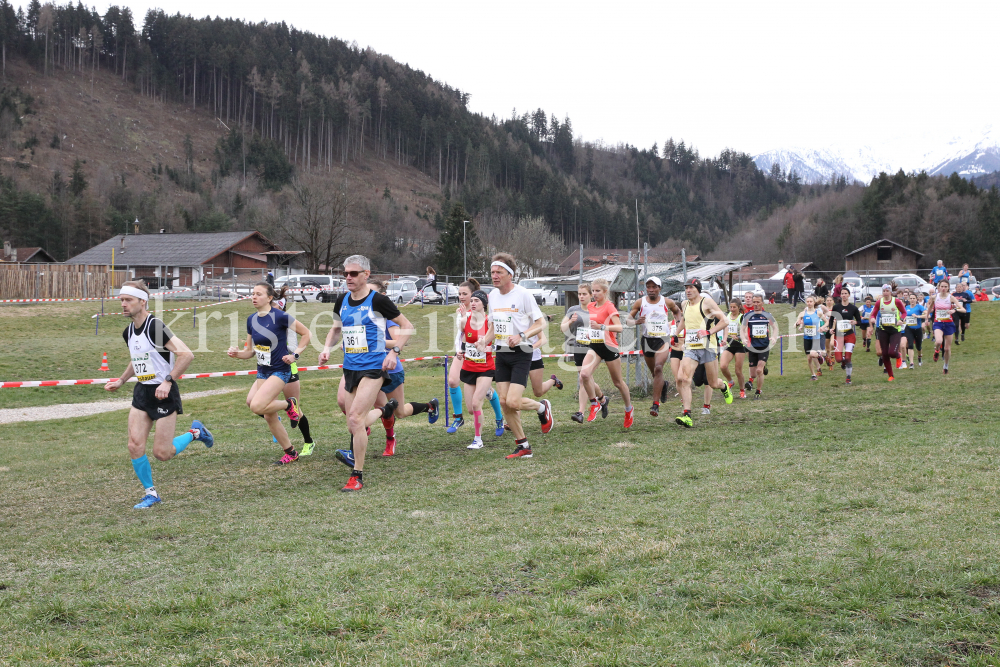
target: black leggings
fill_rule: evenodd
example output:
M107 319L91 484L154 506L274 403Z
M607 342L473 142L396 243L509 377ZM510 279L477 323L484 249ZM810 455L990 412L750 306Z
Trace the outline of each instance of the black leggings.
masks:
M435 278L434 280L430 281L429 285L431 288L435 293L440 295L440 292L438 292L437 287L437 279Z

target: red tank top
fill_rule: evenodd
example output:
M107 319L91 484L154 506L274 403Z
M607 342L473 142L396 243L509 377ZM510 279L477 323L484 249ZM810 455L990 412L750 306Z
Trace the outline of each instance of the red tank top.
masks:
M461 369L472 372L479 372L496 369L491 347L484 355L476 350L474 345L481 336L485 337L488 331L489 322L484 313L483 326L477 330L472 325L472 312L467 316L463 330L463 352L465 356Z

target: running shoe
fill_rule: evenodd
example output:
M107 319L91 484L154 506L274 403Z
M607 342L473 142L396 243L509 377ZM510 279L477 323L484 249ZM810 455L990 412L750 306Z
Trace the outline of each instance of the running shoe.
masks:
M817 369L817 373L816 371L817 376L822 376L823 373L821 369Z
M689 428L693 427L693 421L689 414L683 414L675 418L675 423Z
M550 432L554 424L550 401L544 398L541 402L544 407L544 412L539 414L539 418L541 423L541 429L542 433L546 433Z
M908 367L910 370L914 370L916 368L916 364L911 362Z
M571 415L571 420L578 423L583 423L585 418L584 414L581 412L576 412Z
M469 449L473 450L477 449L481 449L485 446L481 438L482 437L475 437L472 443L466 447Z
M649 412L650 416L654 417L658 417L659 415L659 407L660 407L658 403L653 403L651 407Z
M711 414L711 410L707 407L703 407L702 410L701 414L704 415L709 415Z
M600 400L601 415L602 419L607 419L609 412L608 406L610 399L606 394Z
M933 361L936 362L939 360L939 350L935 349L935 351L933 357Z
M532 451L530 447L526 448L521 445L517 445L517 446L513 452L505 457L506 459L523 458L532 458Z
M902 362L901 358L897 357L896 360L895 365L897 369L901 368L902 366Z
M895 377L893 375L889 375L889 376L887 379L888 382L892 382L895 381Z
M726 404L732 404L734 399L733 394L729 387L725 386L723 389L723 394Z
M922 367L922 360L919 360L917 365Z
M818 380L817 374L816 376L815 374L811 376L811 380L815 381Z
M847 364L846 360L841 362L841 368L842 370L846 370L846 364Z
M845 384L848 385L852 385L852 378L847 376Z
M730 381L726 382L726 383L731 391L734 386L734 382Z
M385 449L382 455L384 457L394 456L395 451L396 439L394 437L386 439L386 444Z
M134 509L146 509L157 503L163 502L162 500L158 495L150 494L146 494L140 501L138 504L134 505Z
M623 428L627 429L633 425L634 419L634 405L631 410L626 411L624 418Z
M591 422L595 421L599 410L600 410L600 405L596 403L591 403L589 413L587 417L587 422Z
M747 391L753 391L753 385L751 381L746 381L744 384L744 390Z
M463 417L460 415L454 417L451 425L447 428L446 432L450 434L456 433L459 428L464 425L465 422Z
M316 442L303 443L299 453L300 456L309 456L313 454L315 448Z
M299 459L299 455L296 451L295 455L286 453L281 458L273 464L277 466L285 465L289 464Z
M363 484L361 478L356 475L352 475L348 481L345 485L341 490L343 492L348 492L359 491L363 489Z
M503 437L505 429L505 424L502 418L498 420L495 420L496 426L495 433L495 437Z
M205 427L203 423L198 420L193 420L191 427L191 429L196 429L200 432L196 439L204 442L206 448L211 448L214 444L214 437L209 430Z
M769 374L769 370L767 366L765 365L763 373L765 377L766 376Z
M739 396L741 399L745 399L746 397L746 390L741 388Z
M437 398L433 398L428 404L429 407L428 412L428 424L434 424L438 420L439 416L439 402Z
M556 375L552 374L554 375L551 375L551 379L553 380L554 384L553 386L558 390L562 390L564 387L563 382L558 379Z
M662 403L666 401L669 387L669 384L665 379L660 393L660 402Z
M908 367L907 362L901 362L901 363L898 367L902 369L907 369Z
M761 399L761 395L762 396L760 389L755 392L754 399L757 400Z
M382 418L387 420L393 417L395 410L399 407L398 399L390 398L382 409Z
M943 374L947 375L949 370L948 368L943 368Z
M832 369L833 367L834 361L832 358L828 358L827 361L828 368Z
M963 332L961 335L961 341L964 342L965 342L965 335Z
M298 408L298 403L296 398L292 397L292 398L287 399L289 403L289 407L285 410L290 420L297 422L301 418L302 414Z
M335 453L335 458L344 464L353 469L355 463L353 450L338 449Z

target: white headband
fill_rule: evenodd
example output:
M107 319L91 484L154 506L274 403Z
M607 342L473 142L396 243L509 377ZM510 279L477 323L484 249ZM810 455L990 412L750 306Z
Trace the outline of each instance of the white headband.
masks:
M510 273L513 278L515 272L512 268L505 263L501 261L497 260L492 262L491 266L498 266L503 268Z
M120 290L119 297L126 295L132 296L139 299L143 301L148 301L148 294L145 292L136 288L129 286L123 286Z

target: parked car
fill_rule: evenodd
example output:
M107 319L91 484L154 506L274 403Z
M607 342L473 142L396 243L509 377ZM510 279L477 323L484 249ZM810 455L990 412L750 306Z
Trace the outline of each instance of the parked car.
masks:
M747 292L765 298L766 293L762 285L757 282L742 282L734 285L732 289L732 297L742 299Z
M934 287L922 278L915 274L902 274L891 278L899 288L906 288L912 291L918 291L924 294L929 294L934 291Z
M417 293L416 281L412 280L394 280L387 284L386 294L394 303L401 304L409 302Z
M979 287L981 288L993 297L1000 295L1000 278L988 278L978 283Z
M416 301L421 301L425 304L445 304L445 294L449 303L457 303L459 295L457 287L449 283L438 283L436 293L428 284L419 290L419 295Z
M530 292L538 305L556 305L558 301L558 293L549 286L532 279L523 279L517 284Z
M863 302L865 293L864 284L864 280L860 277L851 276L843 278L843 285L851 290L851 301L856 304L860 302Z
M949 278L949 282L952 293L956 290L959 284L960 280L957 276L953 276ZM979 285L979 283L973 275L969 279L969 287L972 292Z
M341 280L328 275L308 274L295 274L281 277L275 280L275 288L279 289L286 285L293 290L292 295L293 300L305 302L310 301L327 301L326 295L322 293L326 291L333 292L336 283L342 284Z

